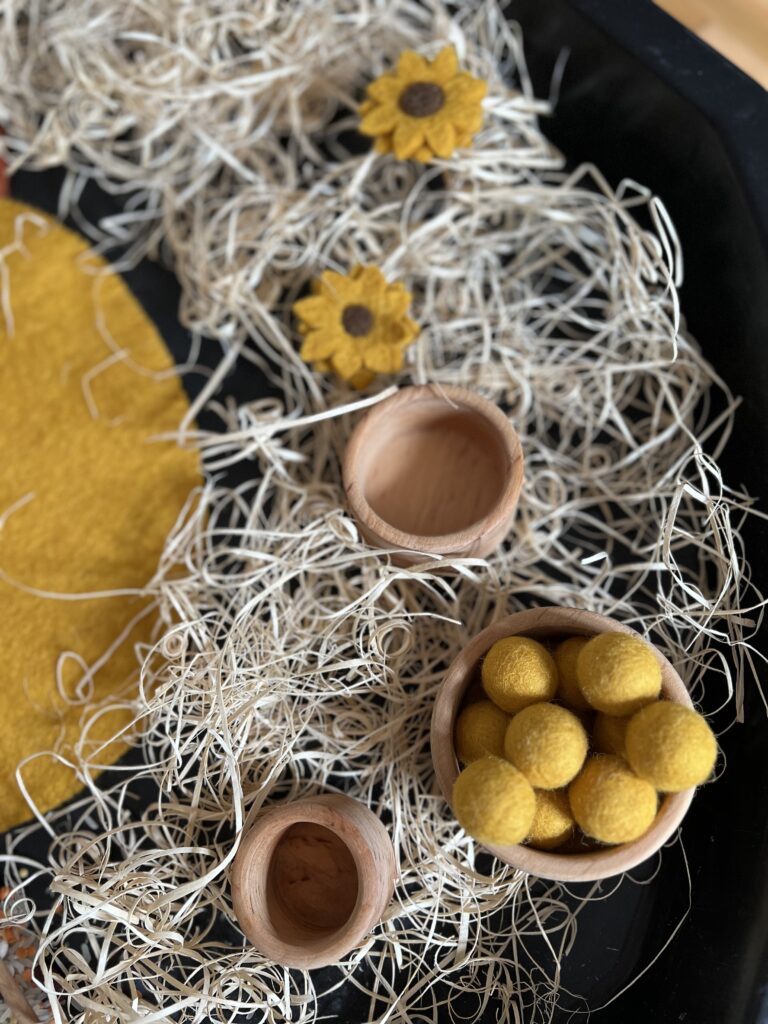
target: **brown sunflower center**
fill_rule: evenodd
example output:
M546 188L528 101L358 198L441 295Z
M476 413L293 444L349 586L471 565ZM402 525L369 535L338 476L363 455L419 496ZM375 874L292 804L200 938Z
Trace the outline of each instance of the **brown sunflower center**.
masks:
M345 331L350 335L354 337L360 337L369 333L374 325L374 317L370 309L366 306L359 304L352 304L345 307L342 313L342 324Z
M405 88L399 98L399 107L406 115L418 118L431 116L438 112L444 105L446 97L444 91L439 85L429 82L414 82Z

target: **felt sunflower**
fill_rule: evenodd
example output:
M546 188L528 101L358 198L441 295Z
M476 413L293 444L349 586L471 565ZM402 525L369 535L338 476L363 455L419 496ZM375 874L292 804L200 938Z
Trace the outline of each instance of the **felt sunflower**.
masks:
M366 387L377 373L394 373L401 370L404 350L418 334L419 326L406 314L412 297L401 282L389 283L376 266L356 266L346 275L327 270L312 282L312 295L295 302L293 310L304 338L300 353L302 358L321 370L332 370L357 388Z
M383 153L393 152L398 159L413 159L426 163L434 157L449 157L455 149L467 146L482 124L482 100L488 91L486 82L458 69L456 53L452 46L447 46L431 62L410 49L402 53L395 72L382 75L367 87L367 99L359 109L362 118L360 129L364 134L375 137L374 149Z

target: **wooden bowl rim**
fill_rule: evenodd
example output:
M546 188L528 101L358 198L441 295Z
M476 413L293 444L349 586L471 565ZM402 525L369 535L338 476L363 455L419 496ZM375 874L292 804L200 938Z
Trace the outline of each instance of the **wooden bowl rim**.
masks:
M459 772L453 741L453 734L456 712L478 661L496 641L506 636L535 634L536 630L558 631L565 635L595 635L602 632L622 632L645 639L636 631L612 618L584 610L559 606L547 606L512 614L492 624L473 638L451 664L440 687L433 709L431 725L431 751L437 781L443 796L450 807L453 784ZM647 833L634 842L587 853L566 854L536 850L522 844L502 847L485 846L502 862L541 878L559 881L594 881L609 878L633 868L653 855L672 836L685 816L695 793L695 788L663 796L655 821ZM662 693L667 698L688 707L694 707L684 683L669 661L651 644L662 668Z
M500 527L510 518L516 507L524 480L524 457L519 436L508 418L495 403L468 389L454 385L431 384L402 387L397 393L372 407L355 427L349 439L343 456L342 471L345 492L353 515L370 531L393 548L436 554L458 551L470 545L477 537L485 535ZM370 434L382 420L397 412L398 406L423 399L442 399L448 404L465 409L483 418L496 433L508 458L506 481L502 492L492 508L486 515L461 530L446 534L422 535L408 533L395 527L379 516L368 503L362 487L358 486L358 467Z
M246 937L264 956L284 966L311 969L335 964L362 941L380 918L393 892L397 871L394 850L388 834L379 818L364 804L344 794L333 793L299 798L267 809L261 813L242 840L232 865L231 884L233 906L238 923ZM250 865L256 860L258 870L266 872L279 839L289 827L300 822L309 822L324 826L340 838L353 857L358 877L358 894L352 913L343 925L326 936L327 941L313 950L303 945L287 942L274 935L250 909L245 894ZM368 820L382 846L386 840L388 878L372 874L371 843L365 836L358 820L362 818ZM382 889L383 905L378 907L381 900L370 901L370 891L378 885ZM348 824L351 833L340 836L337 828L339 816ZM266 834L276 834L265 853L259 849ZM372 912L377 909L378 917L372 921Z

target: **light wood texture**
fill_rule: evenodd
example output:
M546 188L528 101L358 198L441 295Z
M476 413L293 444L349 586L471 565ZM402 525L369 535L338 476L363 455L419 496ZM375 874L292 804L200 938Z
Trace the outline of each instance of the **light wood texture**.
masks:
M524 466L519 437L506 416L496 405L466 389L450 386L429 385L404 389L371 409L356 427L347 446L343 463L343 479L348 502L363 537L373 546L400 549L393 560L400 565L418 564L427 555L487 556L502 540L511 526L523 481Z
M343 795L331 794L299 800L266 811L244 838L233 865L232 892L235 914L245 935L264 956L284 966L311 969L336 963L359 944L379 921L392 896L396 873L395 855L389 835L380 820L364 805Z
M612 619L582 610L557 607L548 607L521 612L504 618L479 634L465 647L449 668L435 701L431 727L432 756L438 786L450 805L453 786L459 770L453 742L455 720L467 690L476 680L480 660L496 641L506 636L523 635L538 639L579 635L589 636L604 632L621 632L638 635L635 631ZM524 845L487 848L503 862L539 877L562 881L591 881L610 877L628 870L652 856L678 828L690 805L695 789L663 797L654 824L646 834L633 843L581 853L543 852ZM684 683L669 662L656 650L662 671L662 692L664 697L690 707L692 703Z
M24 996L21 989L7 965L0 960L0 995L13 1016L14 1020L20 1024L38 1024L38 1018Z
M768 0L656 0L657 4L762 85L768 88Z

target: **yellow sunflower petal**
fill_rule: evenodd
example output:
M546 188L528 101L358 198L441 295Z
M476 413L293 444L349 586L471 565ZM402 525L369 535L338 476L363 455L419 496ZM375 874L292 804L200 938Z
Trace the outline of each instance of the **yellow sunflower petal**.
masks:
M350 380L359 370L363 368L363 363L361 347L357 344L351 341L345 339L343 343L334 353L331 360L333 366L335 370L340 376L346 380Z
M437 156L442 157L449 157L455 148L456 135L452 124L448 120L435 118L430 120L425 129L426 141Z
M400 118L397 108L392 104L385 104L376 107L362 118L359 128L363 134L375 136L388 133L395 129Z
M385 313L393 318L399 318L403 316L409 308L412 298L411 294L400 284L395 284L387 288L383 302L383 309Z
M331 270L326 270L321 275L322 293L324 297L338 304L345 304L354 300L360 290L355 281L347 276Z
M455 50L453 46L447 46L435 57L431 63L431 69L434 74L437 81L444 84L451 80L457 72L457 58Z
M478 103L487 95L487 83L468 74L459 74L444 86L446 95L450 102L473 103Z
M481 127L483 119L483 112L481 107L477 105L456 104L455 106L447 106L445 113L445 118L450 120L459 131L476 132Z
M358 105L357 112L361 117L365 115L377 105L373 100L367 99L362 102Z
M391 153L393 151L392 138L392 134L382 135L375 138L373 146L374 151L381 154Z
M293 314L311 326L318 326L327 321L333 312L332 306L323 295L314 295L299 300L294 303L292 308Z
M398 321L390 325L389 335L387 340L404 350L408 347L420 332L420 327L415 321L408 317L403 317Z
M365 369L361 369L349 379L349 383L355 390L361 390L367 387L375 378L375 373Z
M398 159L407 159L415 154L423 144L424 135L423 126L410 118L401 120L393 134L393 150Z
M421 163L429 163L434 159L435 155L431 148L427 145L422 146L413 154L412 159Z
M340 333L326 330L316 330L307 334L300 350L300 357L307 362L329 359L338 348L344 344L344 340Z
M343 285L347 280L347 275L326 268L320 275L320 281L325 285L331 285L337 287L343 286Z
M412 50L404 50L399 58L397 68L397 73L399 77L407 80L414 81L428 74L429 66L424 57Z
M393 373L402 368L402 349L396 345L380 342L373 345L367 346L363 355L364 364L366 368L378 373Z
M312 364L312 368L317 372L332 372L332 367L330 361L326 360L321 360Z
M408 294L410 297L410 293L403 282L399 280L395 280L387 284L387 291L393 293L398 292Z
M419 324L409 317L404 317L401 322L401 326L403 331L403 337L401 340L401 345L406 348L419 334L421 329Z
M361 283L363 296L367 299L372 299L385 289L387 283L385 278L378 266L368 265L356 268L356 279Z
M390 102L396 104L403 86L395 75L386 74L371 82L367 87L366 92L368 97L380 103Z

